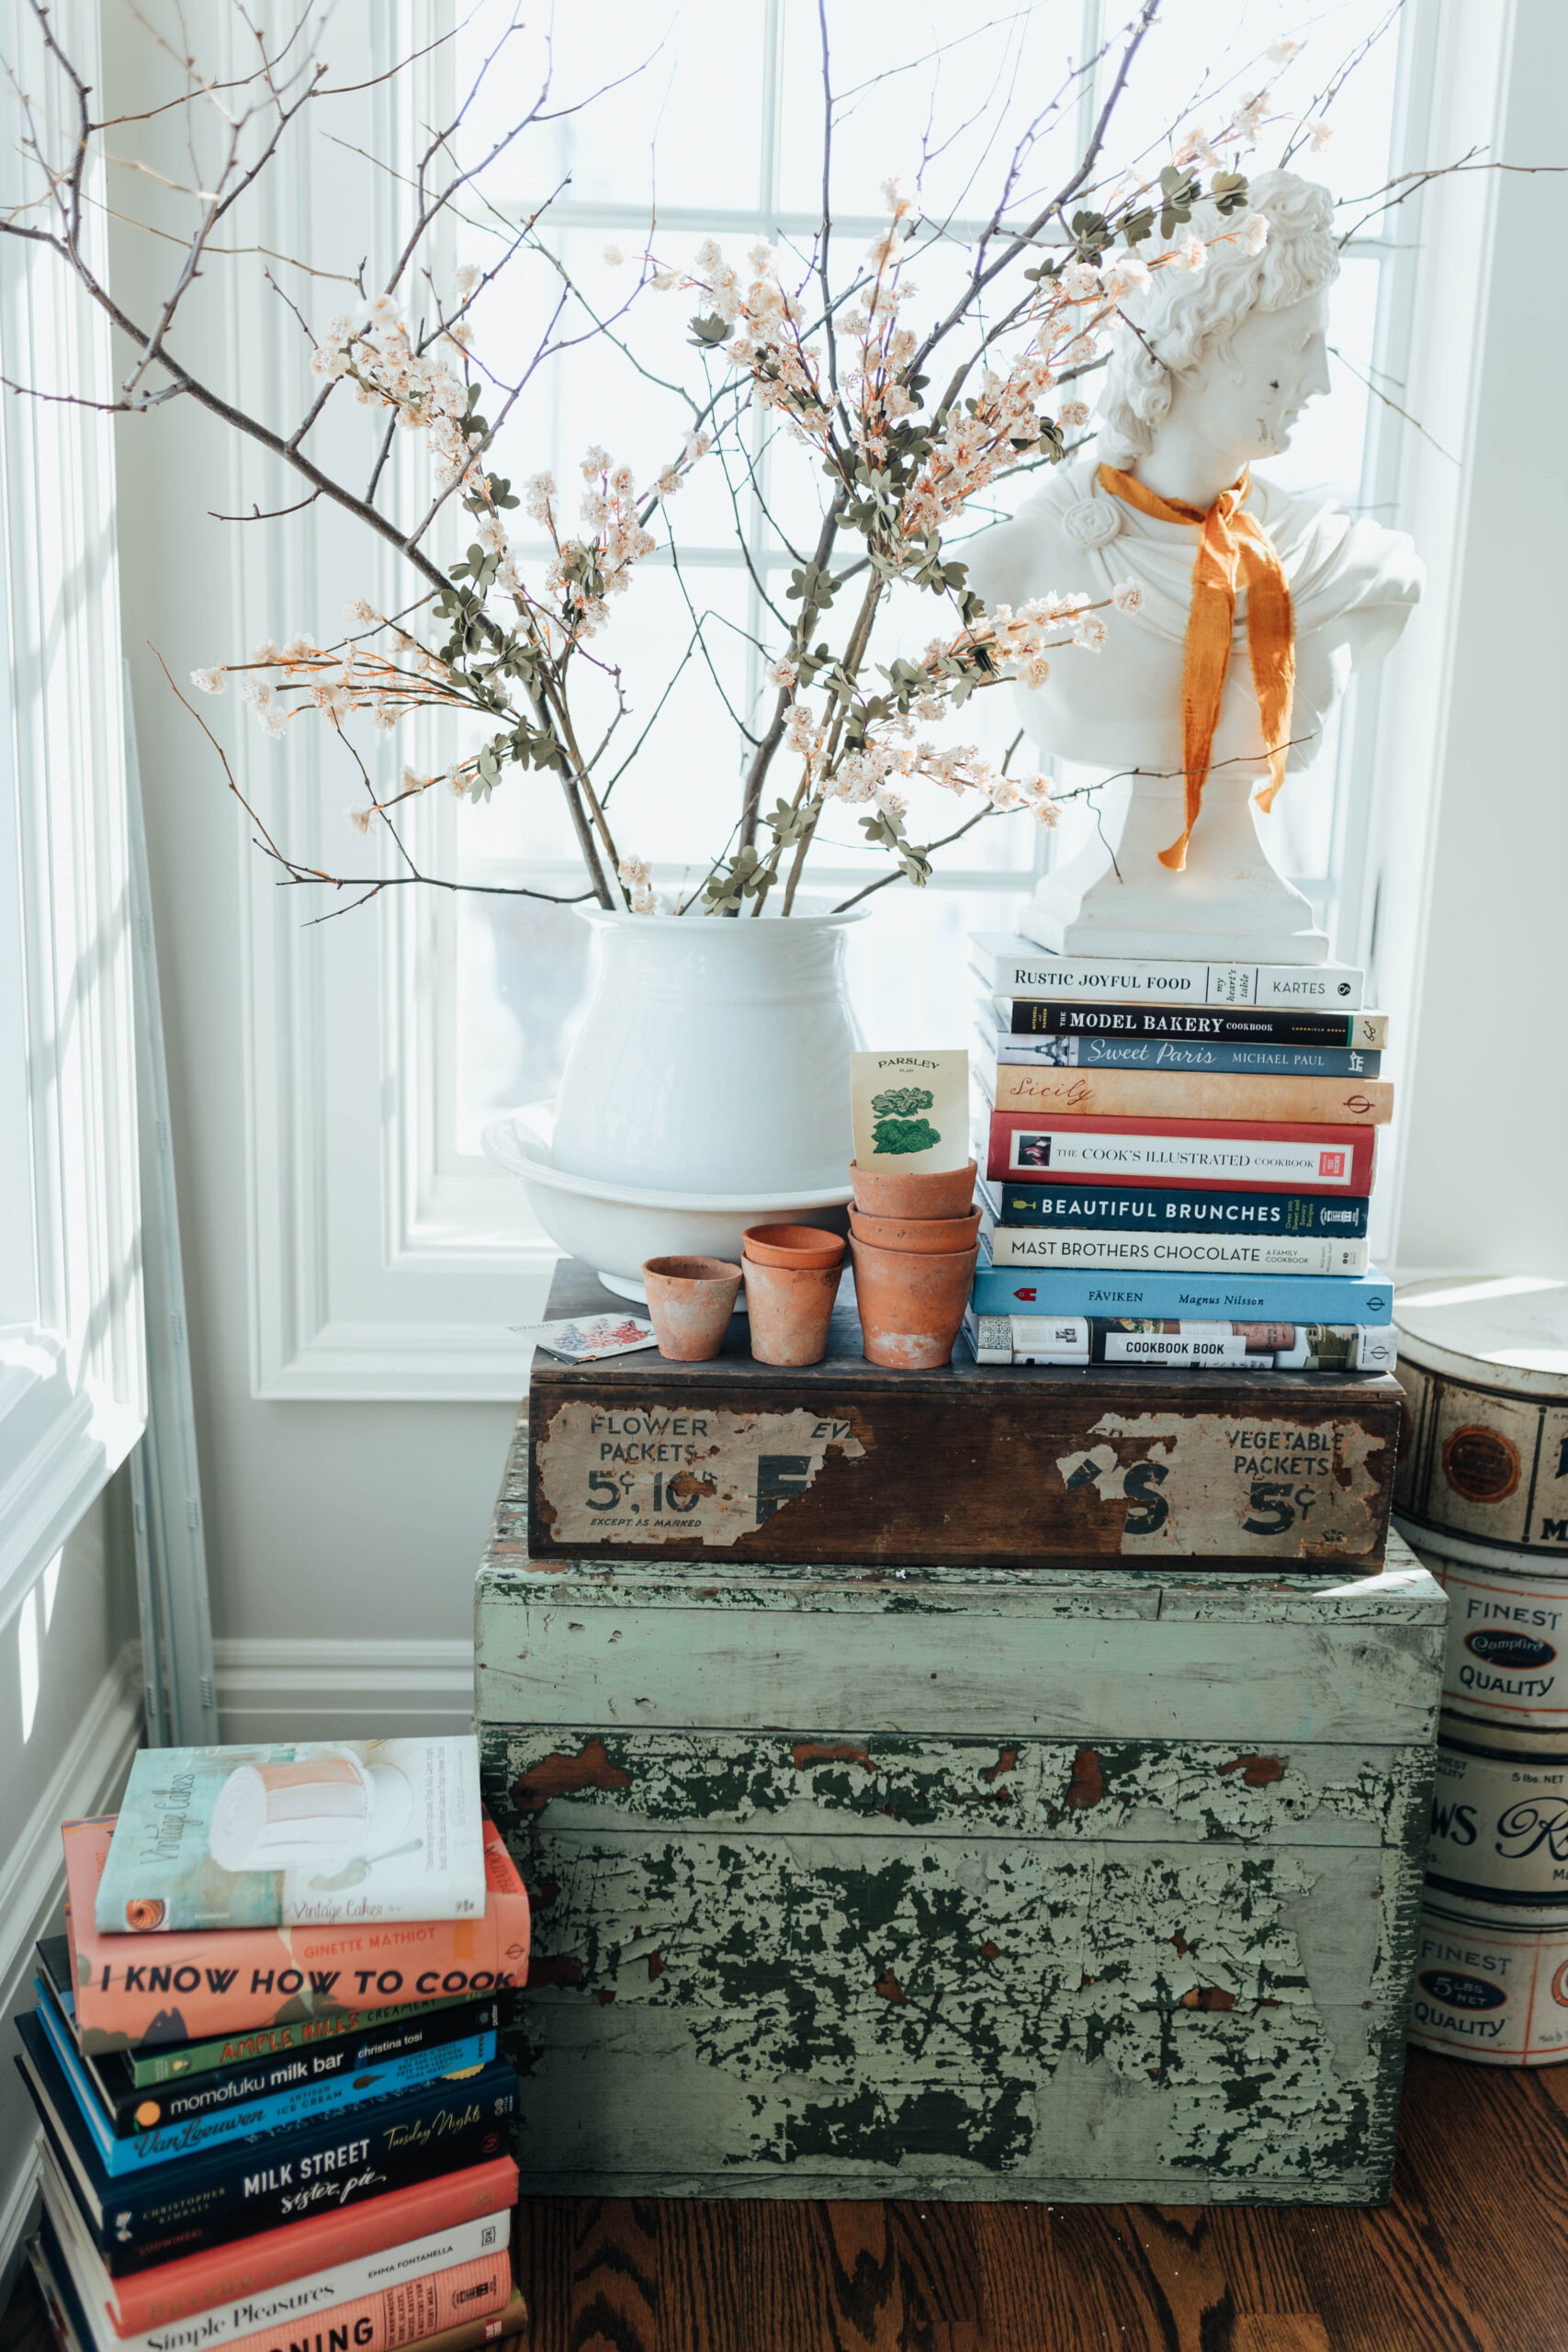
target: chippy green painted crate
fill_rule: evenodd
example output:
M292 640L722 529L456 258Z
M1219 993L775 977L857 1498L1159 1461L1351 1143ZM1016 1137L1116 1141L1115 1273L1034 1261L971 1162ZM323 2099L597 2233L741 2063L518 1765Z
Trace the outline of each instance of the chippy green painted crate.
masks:
M535 1894L536 1960L513 2036L524 2086L523 2177L531 2192L1371 2202L1388 2194L1429 1803L1445 1599L1397 1538L1385 1573L1359 1581L1107 1570L862 1572L800 1567L491 1564L478 1586L478 1704L485 1793Z

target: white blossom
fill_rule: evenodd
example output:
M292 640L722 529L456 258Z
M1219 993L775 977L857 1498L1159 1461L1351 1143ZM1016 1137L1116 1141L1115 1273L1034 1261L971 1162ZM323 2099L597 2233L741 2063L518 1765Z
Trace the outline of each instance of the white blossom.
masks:
M625 252L619 244L613 242L606 244L604 249L603 257L605 266L613 269L622 267L626 261Z
M1122 614L1132 614L1140 610L1143 601L1143 589L1135 580L1129 578L1114 584L1111 591L1111 600L1115 609Z
M455 289L460 301L467 301L481 283L483 272L477 265L466 264L459 266L455 273L454 279Z
M1203 270L1207 262L1207 249L1202 240L1190 231L1171 250L1169 260L1174 266L1196 274Z
M1070 399L1058 406L1057 422L1065 430L1079 430L1089 423L1090 413L1086 403L1077 399Z
M1267 62L1278 67L1285 64L1301 51L1303 44L1299 40L1281 38L1269 44L1264 52Z
M1335 136L1334 127L1320 119L1314 118L1304 120L1302 127L1309 135L1310 153L1316 153L1326 148Z
M213 667L193 669L190 673L191 683L202 692L214 695L221 694L225 690L226 679L226 665L220 664Z
M1256 254L1263 250L1269 240L1269 225L1266 216L1259 211L1253 211L1248 216L1241 239L1244 251L1250 254Z

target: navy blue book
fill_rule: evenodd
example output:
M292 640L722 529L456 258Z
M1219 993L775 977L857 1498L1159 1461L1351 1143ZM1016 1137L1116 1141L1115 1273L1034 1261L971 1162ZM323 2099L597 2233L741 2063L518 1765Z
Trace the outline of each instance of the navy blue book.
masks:
M23 2049L17 2062L63 2176L76 2199L87 2230L111 2276L122 2276L214 2245L276 2228L320 2211L357 2204L400 2187L489 2161L509 2150L519 2087L513 2067L500 2060L459 2080L438 2080L309 2125L252 2137L124 2178L111 2178L100 2163L67 2080L36 2018L26 2014L14 2020Z
M1224 1232L1267 1238L1303 1237L1358 1239L1366 1236L1370 1203L1366 1196L1272 1193L1071 1182L1019 1184L982 1176L976 1191L998 1225L1098 1231L1135 1230Z

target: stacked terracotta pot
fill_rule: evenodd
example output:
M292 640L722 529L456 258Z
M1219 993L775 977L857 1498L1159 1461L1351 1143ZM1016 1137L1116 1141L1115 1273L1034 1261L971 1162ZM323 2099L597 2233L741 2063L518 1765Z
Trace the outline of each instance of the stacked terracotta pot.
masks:
M724 1346L742 1280L745 1283L750 1350L756 1361L785 1367L820 1363L827 1351L830 1319L843 1268L845 1244L842 1237L809 1227L761 1226L744 1232L742 1265L704 1257L652 1259L641 1267L650 1314L661 1355L675 1361L706 1361L717 1357Z
M869 1361L890 1369L922 1370L947 1365L969 1298L976 1261L979 1213L973 1203L976 1164L972 1160L961 1170L921 1173L864 1170L852 1161L852 1251L864 1353Z

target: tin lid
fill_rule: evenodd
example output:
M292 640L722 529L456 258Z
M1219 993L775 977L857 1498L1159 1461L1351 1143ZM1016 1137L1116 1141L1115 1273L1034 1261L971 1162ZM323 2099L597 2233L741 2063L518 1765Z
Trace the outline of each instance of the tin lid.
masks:
M1464 1379L1476 1385L1527 1395L1568 1396L1568 1280L1551 1276L1466 1274L1429 1279L1403 1287L1395 1293L1393 1313L1400 1333L1400 1354L1425 1368Z

